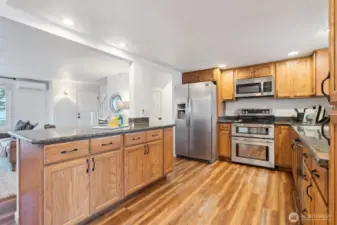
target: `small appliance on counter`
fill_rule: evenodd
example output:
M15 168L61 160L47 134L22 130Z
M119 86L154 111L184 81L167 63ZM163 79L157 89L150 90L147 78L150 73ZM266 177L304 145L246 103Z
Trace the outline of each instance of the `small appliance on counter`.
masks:
M325 121L327 117L326 109L322 106L319 105L313 106L313 108L305 108L302 113L300 110L296 108L294 109L297 113L296 122L307 124L310 124L315 125L313 124L321 123Z

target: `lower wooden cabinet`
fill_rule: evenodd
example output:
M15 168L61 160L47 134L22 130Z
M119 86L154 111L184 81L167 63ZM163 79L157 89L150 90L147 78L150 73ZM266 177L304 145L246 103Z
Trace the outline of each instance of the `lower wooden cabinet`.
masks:
M110 205L115 203L123 198L123 155L122 150L115 151L91 157L91 163L90 192L90 203L91 213L95 213L100 211Z
M138 190L145 185L145 178L144 180L145 168L145 157L146 149L144 144L140 145L131 147L128 147L124 149L124 167L125 191L125 195L128 195Z
M173 171L174 162L173 147L173 128L165 128L164 131L164 173L166 174L172 171Z
M287 126L275 126L275 162L276 166L278 166L286 168L292 168L292 154L290 130L291 128Z
M83 158L81 159L73 160L66 162L48 166L44 170L45 187L44 188L44 225L53 225L76 224L86 218L90 215L89 202L90 195L89 188L89 158Z
M161 139L160 141L156 141L148 143L147 146L147 151L145 155L144 166L145 167L144 172L144 180L145 184L148 184L158 179L163 176L163 142Z
M313 214L315 218L312 223L312 225L327 225L329 224L328 219L329 211L328 213L328 208L325 203L319 191L317 186L314 184L313 183L312 190L313 205L312 208Z
M163 140L151 142L145 144L132 147L125 148L125 161L124 159L125 167L124 171L125 185L125 194L128 195L140 189L146 185L154 181L163 176Z
M231 158L231 131L229 130L220 130L219 133L219 156L227 158Z

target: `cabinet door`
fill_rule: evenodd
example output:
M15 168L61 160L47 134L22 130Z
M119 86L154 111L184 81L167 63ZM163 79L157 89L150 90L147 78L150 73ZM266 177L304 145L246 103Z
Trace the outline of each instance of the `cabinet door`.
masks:
M182 78L182 84L193 83L195 83L199 81L198 74L197 72L189 72L187 73L183 73Z
M227 71L223 71L221 76L221 95L222 101L227 100L233 100L234 98L234 70L225 70Z
M124 168L125 195L128 195L138 190L144 186L145 185L144 172L145 150L145 145L137 145L139 146L128 147L124 149L124 158L125 158L124 162L125 170Z
M323 96L323 94L321 91L321 84L324 78L325 79L326 78L329 72L329 52L327 48L325 49L320 49L315 52L314 57L314 69L316 80L316 96ZM329 80L327 80L324 85L324 90L328 95L329 93Z
M62 163L52 165L45 167L44 174L45 185L44 190L44 225L64 225L77 224L81 221L89 216L89 158L83 158L81 159L73 160Z
M253 75L255 78L271 76L275 75L275 65L272 63L268 63L270 64L263 64L256 66L254 66L254 71Z
M292 135L292 141L291 139L292 145L291 144L292 148L292 173L294 180L295 185L297 188L297 153L296 149L297 149L295 142L295 141L297 137L296 133L294 132L296 131L293 131L291 137Z
M330 28L329 37L329 65L331 77L330 75L330 104L333 105L337 105L337 51L337 34L336 36L337 28L337 1L335 0L329 0L329 30ZM337 224L337 207L333 206L333 207L336 211L333 212L336 214L332 214L333 219L331 219L331 225L333 224ZM333 200L335 201L337 205L337 197ZM337 183L335 185L337 188Z
M277 98L287 98L292 97L292 93L291 76L292 76L291 71L291 65L290 61L282 61L284 62L280 62L276 63L276 73L275 78L276 94L275 94Z
M303 177L302 180L302 191L301 195L302 199L302 216L301 214L303 225L313 225L313 220L311 219L312 213L313 215L312 200L312 192L311 190L313 181L308 179L307 177Z
M253 77L253 68L251 67L246 67L242 68L239 68L235 70L235 79L248 79Z
M169 173L169 172L173 171L174 162L173 149L173 128L165 128L164 131L164 170L165 174Z
M275 128L275 156L276 164L277 166L291 168L292 166L292 151L291 144L290 131L288 126L278 126L276 127Z
M144 165L144 175L145 183L147 184L152 182L163 176L163 141L157 141L153 142L147 143L147 150Z
M215 78L214 70L213 69L211 70L206 70L200 71L198 72L198 76L199 82L213 81L217 80Z
M219 140L219 155L223 157L230 158L231 158L231 141L230 132L229 130L227 131L220 131Z
M315 95L315 90L314 77L312 69L312 58L310 57L305 57L307 58L297 59L292 61L292 66L291 73L293 80L293 84L292 88L293 88L294 97L307 97Z
M313 199L314 203L313 213L315 217L320 217L317 219L315 219L313 224L316 225L328 225L328 219L327 219L329 215L328 209L318 189L316 185L314 184L312 188Z
M115 151L91 157L92 168L91 171L90 186L91 200L90 198L91 213L97 212L118 201L123 198L123 170L122 165L123 159L122 154L123 156L122 150L117 150Z

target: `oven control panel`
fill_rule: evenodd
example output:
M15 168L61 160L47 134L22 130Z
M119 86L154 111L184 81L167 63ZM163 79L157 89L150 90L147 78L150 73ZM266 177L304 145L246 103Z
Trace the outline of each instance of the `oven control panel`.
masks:
M239 114L242 115L272 115L272 110L270 109L241 109L240 111L239 109Z

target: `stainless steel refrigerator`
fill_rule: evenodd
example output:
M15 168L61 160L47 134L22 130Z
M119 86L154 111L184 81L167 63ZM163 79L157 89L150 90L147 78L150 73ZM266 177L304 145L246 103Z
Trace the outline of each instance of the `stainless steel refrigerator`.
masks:
M216 123L217 119L216 106L216 85L212 82L202 82L198 83L178 85L175 88L175 107L176 113L175 117L176 127L175 141L176 147L176 156L181 156L213 162L217 159L216 142Z

